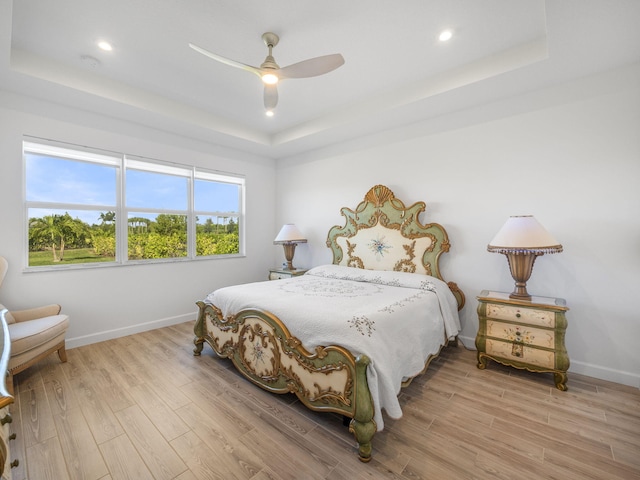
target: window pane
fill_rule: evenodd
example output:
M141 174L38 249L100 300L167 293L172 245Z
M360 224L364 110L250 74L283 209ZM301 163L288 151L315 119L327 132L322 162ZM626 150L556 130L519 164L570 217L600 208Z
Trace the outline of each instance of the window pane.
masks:
M26 193L27 201L45 201L49 202L96 205L116 205L116 167L112 166L95 164L34 154L26 153Z
M168 209L166 210L187 210L188 203L187 198L188 178L158 173L135 170L128 169L126 179L126 203L128 207L139 208Z
M198 216L196 226L196 256L205 256L229 254L239 254L239 221L238 217Z
M244 225L243 211L244 177L205 170L190 166L152 160L83 147L73 148L50 141L40 144L26 141L22 143L25 177L25 201L28 238L28 266L63 266L70 263L117 262L191 257L237 255L241 253L239 225ZM189 236L195 224L195 235ZM115 244L122 241L128 245Z
M224 183L196 179L194 183L194 207L196 211L207 212L232 212L239 213L240 209L239 204L239 199L240 185Z
M128 260L157 259L183 257L187 257L187 215L153 214L138 212L133 212L128 214Z
M29 208L28 212L29 266L57 265L102 262L115 262L115 213L106 211L84 210L67 211L67 210Z

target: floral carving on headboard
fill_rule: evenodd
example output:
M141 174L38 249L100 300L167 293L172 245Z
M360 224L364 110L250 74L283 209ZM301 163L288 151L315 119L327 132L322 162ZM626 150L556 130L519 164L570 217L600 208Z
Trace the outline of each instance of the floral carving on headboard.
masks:
M409 245L403 245L403 249L404 248L409 258L405 259L399 260L394 267L394 271L401 271L415 273L416 271L416 266L413 261L415 257L414 251L416 242L414 241ZM425 265L428 274L430 275L430 265Z
M347 266L356 268L360 268L364 269L364 265L361 259L357 256L353 256L353 252L357 245L350 242L346 240L348 254Z

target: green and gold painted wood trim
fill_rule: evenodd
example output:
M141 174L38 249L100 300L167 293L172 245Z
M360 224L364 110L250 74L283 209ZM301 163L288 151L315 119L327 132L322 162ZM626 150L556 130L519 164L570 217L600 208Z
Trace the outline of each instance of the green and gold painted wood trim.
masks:
M449 251L451 246L446 230L438 223L421 224L420 215L425 211L426 203L419 201L408 207L387 187L383 185L376 185L367 192L363 201L353 210L344 206L340 211L345 220L345 224L333 226L328 233L326 244L332 251L334 264L374 270L384 269L431 275L444 281L439 265L440 255ZM454 282L447 282L457 301L459 311L465 305L465 295ZM400 245L392 241L390 245L377 244L379 251L375 251L376 242L383 242L384 239L369 238L376 235L384 237L385 230L402 240ZM375 254L381 254L383 249L388 254L394 256L386 268L382 267ZM364 243L374 251L372 255L362 244Z
M286 326L275 315L256 309L247 309L225 318L216 306L197 301L199 312L194 329L194 355L200 355L205 341L221 357L229 358L241 374L258 386L273 393L294 393L304 405L313 410L338 413L352 419L349 427L359 445L359 456L362 461L369 462L371 455L371 441L377 429L373 416L374 412L373 403L368 386L366 371L370 360L364 355L355 357L345 348L338 346L317 346L313 352L307 351L298 339L290 334Z
M492 360L501 364L532 372L545 373L553 373L556 388L562 391L567 391L567 372L570 366L570 359L565 344L565 339L568 322L565 313L568 309L563 299L554 299L554 304L533 302L529 305L524 305L522 301L507 299L498 299L487 296L489 292L483 291L483 295L478 297L479 302L477 310L479 321L479 327L475 342L477 353L477 367L485 370L488 360ZM523 330L530 329L536 329L553 331L553 347L531 346L535 350L547 352L553 356L553 365L549 366L536 365L517 358L491 354L487 352L487 340L512 345L520 346L524 348L530 346L524 342L510 341L506 339L489 335L487 328L487 321L493 321L507 325L520 326ZM547 311L553 313L553 328L548 328L513 319L508 320L501 320L490 317L487 310L490 304L497 304L514 305L523 310Z

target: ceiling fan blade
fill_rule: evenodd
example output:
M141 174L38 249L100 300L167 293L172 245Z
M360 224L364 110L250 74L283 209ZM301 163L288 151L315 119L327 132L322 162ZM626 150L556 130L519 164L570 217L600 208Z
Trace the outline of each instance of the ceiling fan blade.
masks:
M277 87L274 83L273 85L265 85L264 92L264 105L267 111L274 110L278 102L278 94Z
M220 56L198 46L191 43L188 45L194 50L208 57L227 65L245 70L255 74L261 77L261 69L259 68L248 65Z
M277 74L280 79L291 78L307 78L322 75L330 72L341 66L345 63L344 59L341 54L333 54L329 55L317 57L299 62L279 69Z

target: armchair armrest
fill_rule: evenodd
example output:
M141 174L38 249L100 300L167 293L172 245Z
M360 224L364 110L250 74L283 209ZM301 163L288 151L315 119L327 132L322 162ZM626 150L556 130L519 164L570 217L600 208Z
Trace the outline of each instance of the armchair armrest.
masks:
M52 304L45 306L29 309L14 311L9 312L14 318L16 322L26 321L60 314L61 306L56 304Z

